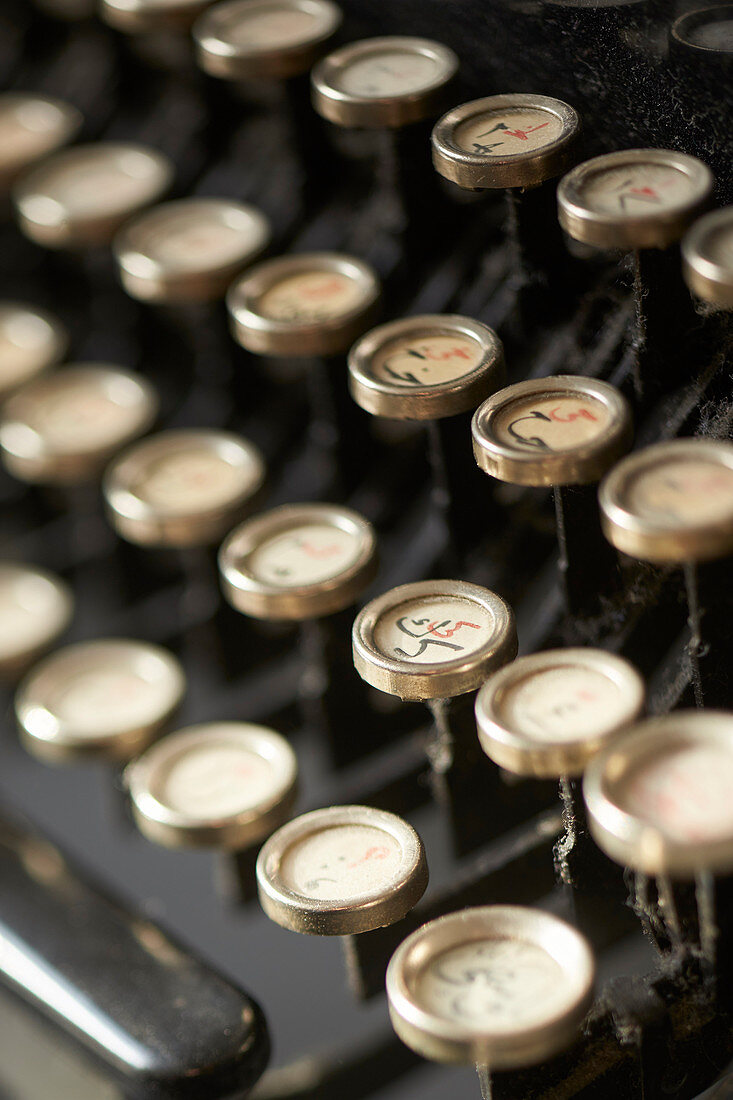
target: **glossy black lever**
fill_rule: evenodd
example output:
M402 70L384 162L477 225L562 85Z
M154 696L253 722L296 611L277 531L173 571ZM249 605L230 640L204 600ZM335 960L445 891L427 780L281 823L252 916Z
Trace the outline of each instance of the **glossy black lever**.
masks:
M249 996L181 948L156 925L132 914L85 883L52 844L4 816L0 817L0 979L53 1023L132 1100L235 1100L247 1094L265 1068L269 1053L269 1038L262 1010Z

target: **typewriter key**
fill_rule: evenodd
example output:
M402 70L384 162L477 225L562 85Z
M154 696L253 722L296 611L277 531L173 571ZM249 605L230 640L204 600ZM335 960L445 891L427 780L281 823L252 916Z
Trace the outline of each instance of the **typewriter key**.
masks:
M733 54L733 4L713 4L698 10L693 10L679 17L672 26L670 34L670 49L683 55L688 61L695 57L704 64L731 58Z
M296 799L297 759L285 738L269 728L242 722L211 722L183 728L162 738L128 766L124 775L137 826L149 840L167 847L203 847L239 852L260 843L287 819Z
M257 861L257 879L260 903L266 914L279 925L300 933L346 936L366 932L398 922L417 904L427 887L428 871L422 842L412 826L394 814L364 806L336 806L309 812L284 825L264 844Z
M60 322L51 314L34 306L10 301L0 301L0 401L11 392L62 359L67 347L69 337Z
M476 701L476 718L480 743L487 754L498 766L521 775L554 778L581 775L589 762L604 745L626 726L637 720L644 706L645 685L637 670L627 660L602 650L589 648L570 648L546 651L520 658L491 675L479 692Z
M350 509L328 504L286 505L248 520L233 531L223 543L218 559L226 598L239 611L258 618L300 621L330 614L350 607L374 577L376 570L376 536L371 524Z
M320 61L312 72L312 97L316 111L330 121L344 127L378 128L393 129L427 118L438 110L444 101L448 87L458 71L458 59L452 50L438 42L416 37L391 36L362 40L339 48Z
M334 36L342 21L341 10L330 0L225 0L208 9L197 22L193 30L199 66L210 75L232 80L269 78L284 80L306 73L322 53L329 40Z
M606 382L571 376L557 376L516 383L491 396L475 413L472 424L474 454L479 467L491 476L516 485L553 486L560 553L561 576L569 610L579 610L607 585L615 564L606 549L599 522L595 488L588 490L631 445L632 431L630 408L621 393Z
M95 478L112 454L151 427L157 413L158 403L154 389L141 377L107 364L73 364L29 382L7 400L0 415L0 448L5 466L15 476L23 480L51 484L76 484Z
M630 455L611 470L600 486L599 497L604 532L612 544L626 555L659 564L676 564L683 567L689 609L691 674L697 703L730 703L731 672L725 653L731 634L730 607L733 543L733 443L712 439L681 439L657 444Z
M57 577L37 567L9 561L0 561L0 675L10 679L17 675L60 636L67 627L73 614L73 596L67 585Z
M574 161L580 129L579 115L570 105L547 96L515 93L475 100L452 109L438 121L432 133L433 163L440 175L465 189L476 190L491 188L534 188L566 171Z
M492 591L466 582L443 580L414 582L395 588L371 601L360 612L353 626L353 652L355 666L361 677L375 688L406 700L420 701L445 700L476 689L490 672L513 659L516 654L517 642L513 613L504 600Z
M179 662L165 649L147 643L122 639L102 639L67 646L47 657L30 672L17 691L15 702L16 715L25 745L34 755L51 760L60 760L78 755L95 755L120 760L128 760L149 743L167 722L180 704L185 690L185 678Z
M142 301L175 303L205 301L221 298L234 277L266 248L270 235L267 219L255 208L228 200L213 198L190 198L161 205L147 211L125 225L115 238L113 248L124 288L132 296Z
M162 196L172 182L173 168L167 158L154 149L131 143L102 142L77 147L56 154L24 176L12 193L21 230L35 243L50 248L76 248L107 243L125 220Z
M119 535L129 541L146 546L193 547L215 543L255 502L264 482L265 468L260 452L248 441L228 432L192 429L161 432L134 445L113 462L104 476L103 489L110 520Z
M555 1057L574 1042L593 1000L595 965L591 948L583 936L559 918L539 910L515 906L487 906L455 912L426 924L403 941L389 963L386 980L390 1017L399 1038L415 1052L434 1061L476 1064L486 1096L490 1095L491 1071L522 1068Z
M689 229L682 243L683 273L688 287L697 297L714 306L726 310L733 310L733 205L722 209L706 214Z
M354 257L333 253L309 253L277 257L259 264L232 285L227 296L235 339L249 351L275 356L306 357L336 355L344 352L374 319L380 295L379 281L370 267Z
M0 95L0 193L6 192L19 174L36 161L58 149L72 140L80 130L83 120L81 114L72 106L59 99L28 93L6 92Z
M212 0L99 0L100 17L108 24L118 30L132 34L161 31L165 32L186 31L203 10L210 4Z

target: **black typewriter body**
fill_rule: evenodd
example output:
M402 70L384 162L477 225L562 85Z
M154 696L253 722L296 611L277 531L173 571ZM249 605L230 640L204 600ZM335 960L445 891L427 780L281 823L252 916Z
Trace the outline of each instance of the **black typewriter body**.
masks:
M533 780L507 782L483 799L480 752L449 805L436 796L422 742L429 718L421 706L372 698L370 712L359 710L350 651L332 654L327 715L302 696L302 669L312 661L308 636L246 620L218 598L214 555L183 561L173 552L143 550L120 541L105 521L97 491L61 493L29 487L2 472L2 556L37 563L71 583L77 607L66 641L118 635L158 642L180 656L190 684L176 727L220 718L260 722L288 735L297 753L301 772L298 811L353 801L404 814L425 840L431 872L430 891L404 923L375 934L351 967L360 995L348 990L338 944L328 937L298 936L269 922L253 899L235 906L215 893L210 853L165 851L145 841L131 825L118 775L102 763L48 766L27 755L16 738L11 688L4 689L0 777L2 808L55 842L101 891L116 896L254 998L264 1012L272 1046L269 1066L251 1094L259 1100L435 1100L479 1095L474 1070L422 1062L396 1039L388 1018L382 977L391 951L423 919L467 905L494 902L536 905L565 914L568 900L556 886L552 850L563 823L555 784ZM26 0L6 0L0 16L0 79L4 88L58 95L82 110L82 140L137 139L164 151L177 165L172 195L222 195L263 209L273 224L272 253L325 249L355 253L374 265L384 282L384 320L417 313L462 313L493 326L505 342L508 382L566 372L606 379L634 398L634 273L623 256L556 252L553 198L515 233L502 195L440 188L430 163L429 123L408 128L386 154L380 134L313 125L306 79L286 93L264 82L240 89L203 76L180 40L140 40L113 31L92 14L64 20ZM629 657L648 680L650 714L695 705L684 588L679 572L627 564L622 591L596 615L564 612L559 592L551 492L503 485L491 505L487 479L473 469L451 510L434 495L423 429L359 426L371 442L361 453L361 436L334 442L327 425L308 423L309 373L293 361L260 362L232 342L223 307L144 307L123 294L107 249L81 254L44 251L24 239L7 210L0 231L0 298L33 302L58 314L71 333L70 360L115 362L146 374L161 394L160 427L228 427L258 444L269 463L268 506L306 500L344 500L374 522L380 538L380 570L368 597L410 580L451 575L492 587L515 607L521 654L560 645L597 645ZM670 0L595 3L591 0L343 0L342 42L374 34L421 34L452 46L462 65L451 103L505 91L537 92L566 100L583 118L583 158L620 148L659 147L698 155L715 173L717 206L733 202L733 53L683 50L672 39L671 25L694 5ZM628 879L586 918L600 968L597 997L588 1031L571 1051L536 1069L495 1074L494 1100L684 1100L733 1097L733 1077L714 1087L733 1057L732 923L723 931L718 1000L707 1000L684 952L669 951L660 963L627 902ZM731 438L733 337L730 314L691 309L682 340L669 347L669 321L679 306L672 283L642 315L648 387L635 412L637 446L685 434ZM0 996L0 1096L9 1100L143 1095L7 991ZM729 648L705 656L715 667L709 700L720 709L733 705L733 631L718 630ZM731 570L720 571L712 615L733 616ZM446 432L447 447L470 454L469 418L457 417ZM665 289L669 271L660 264L657 289ZM210 1100L242 1093L211 1090Z

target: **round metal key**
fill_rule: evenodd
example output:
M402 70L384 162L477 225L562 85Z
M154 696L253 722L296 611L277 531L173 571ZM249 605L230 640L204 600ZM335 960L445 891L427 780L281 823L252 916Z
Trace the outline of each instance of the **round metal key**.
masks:
M483 98L453 108L438 121L432 133L433 164L440 175L467 190L535 187L561 174L574 163L580 131L580 119L575 109L562 101L546 96L514 93Z
M696 296L714 306L728 310L733 309L733 205L723 209L708 213L694 223L685 236L682 244L683 272L687 285Z
M338 806L314 811L293 820L276 832L264 845L257 860L257 879L260 902L267 915L283 927L303 933L322 935L351 935L387 926L403 918L419 901L427 887L428 871L422 842L413 828L397 815L365 806Z

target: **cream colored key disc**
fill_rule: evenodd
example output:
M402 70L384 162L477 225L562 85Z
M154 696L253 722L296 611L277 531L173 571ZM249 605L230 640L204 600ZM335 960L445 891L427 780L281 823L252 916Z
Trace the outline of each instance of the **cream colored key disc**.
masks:
M36 657L51 645L69 624L73 611L73 597L70 589L60 578L37 567L9 561L0 561L0 676L11 677L17 675Z
M128 766L125 777L137 826L148 839L168 847L211 847L237 851L261 841L288 818L296 798L297 764L295 754L283 737L269 728L242 722L211 722L185 728L164 737Z
M537 186L567 170L574 162L580 130L580 118L568 103L545 96L519 93L493 96L469 102L452 109L437 122L432 134L433 162L439 174L467 190L479 190L489 188L523 188Z
M381 325L367 333L353 345L348 355L349 387L354 400L367 411L375 415L400 419L436 419L468 411L503 384L505 377L503 346L495 331L479 322L458 315L426 315L407 318Z
M15 703L16 715L26 746L36 755L52 759L91 754L117 759L128 759L147 745L180 705L185 689L184 673L179 663L167 650L151 644L123 639L105 639L71 645L55 652L34 668L18 689Z
M110 456L149 428L157 416L158 400L154 390L144 378L108 364L73 364L29 382L8 399L0 414L0 446L4 463L10 472L23 480L45 483L77 483L97 476Z
M118 30L132 34L161 31L176 32L186 31L203 10L210 4L212 0L99 0L100 17L108 24Z
M492 591L466 582L437 580L416 582L393 589L371 601L358 615L353 628L354 664L360 676L373 687L407 700L425 700L450 698L476 689L490 672L514 658L518 648L513 612L507 603Z
M68 334L59 321L51 314L30 304L8 301L0 301L0 399L1 399L62 359L68 344Z
M590 828L596 842L611 858L644 874L689 878L700 872L728 875L733 869L733 714L712 711L679 711L635 725L596 758L585 773L584 792Z
M613 468L601 484L599 491L602 525L607 538L623 553L651 562L678 563L710 560L724 557L733 551L733 445L729 441L688 438L653 445L630 455Z
M576 376L556 376L517 383L499 391L485 401L475 413L472 423L473 447L477 465L490 475L513 484L544 486L594 483L631 446L632 426L630 407L621 393L608 383Z
M377 574L376 536L372 525L352 510L340 506L323 504L285 505L248 520L233 531L223 543L219 556L219 565L225 597L239 611L258 618L300 621L333 613L352 605Z
M103 484L106 505L112 525L123 538L142 545L183 547L209 544L219 540L254 502L264 483L265 467L261 454L255 446L233 433L200 429L161 432L134 445L113 462L106 472Z
M431 1060L474 1064L492 1069L518 1069L554 1057L573 1043L592 1004L595 972L593 953L584 937L564 921L540 910L513 906L488 906L456 912L425 924L402 943L389 963L386 980L390 1016L397 1035L413 1050Z
M173 170L170 161L155 149L130 143L102 142L75 147L56 154L25 175L14 190L14 200L18 219L23 232L36 243L51 248L73 248L107 243L126 219L160 198L172 182Z
M83 120L77 109L62 100L33 93L3 92L0 96L0 191L6 191L19 174L36 161L53 152L73 139L81 128Z
M283 80L308 72L342 23L341 10L330 0L225 0L208 9L197 22L193 30L198 62L202 69L210 75L232 80L265 78Z
M336 253L306 253L280 257L258 264L232 285L227 296L234 337L247 350L268 355L303 357L333 355L345 352L354 340L363 333L376 318L381 288L376 274L367 264L353 257Z
M449 85L458 71L458 58L448 46L426 39L402 35L361 40L339 48L320 61L312 71L312 97L315 110L329 121L345 127L396 128L427 118L443 106Z
M683 273L688 286L693 293L706 302L723 309L733 309L733 205L707 214L694 223L687 233L682 243Z
M154 207L124 226L114 241L114 250L123 286L131 296L143 301L158 302L206 301L222 297L233 278L263 252L270 240L270 228L266 217L253 207L228 200L213 198L189 198Z
M499 766L516 774L552 778L580 775L596 753L623 729L638 719L645 702L645 685L638 671L625 659L598 649L587 647L550 650L519 658L490 676L478 693L475 709L479 740L484 751Z
M343 806L312 811L286 824L265 843L257 862L257 879L260 902L268 916L282 926L298 932L322 935L348 935L368 931L400 921L417 903L427 887L428 873L422 842L414 829L397 815L369 807Z
M683 153L656 149L634 149L610 153L580 164L563 177L558 188L559 223L571 237L600 248L627 249L665 248L681 238L686 229L703 210L710 200L714 178L709 168L698 159Z

